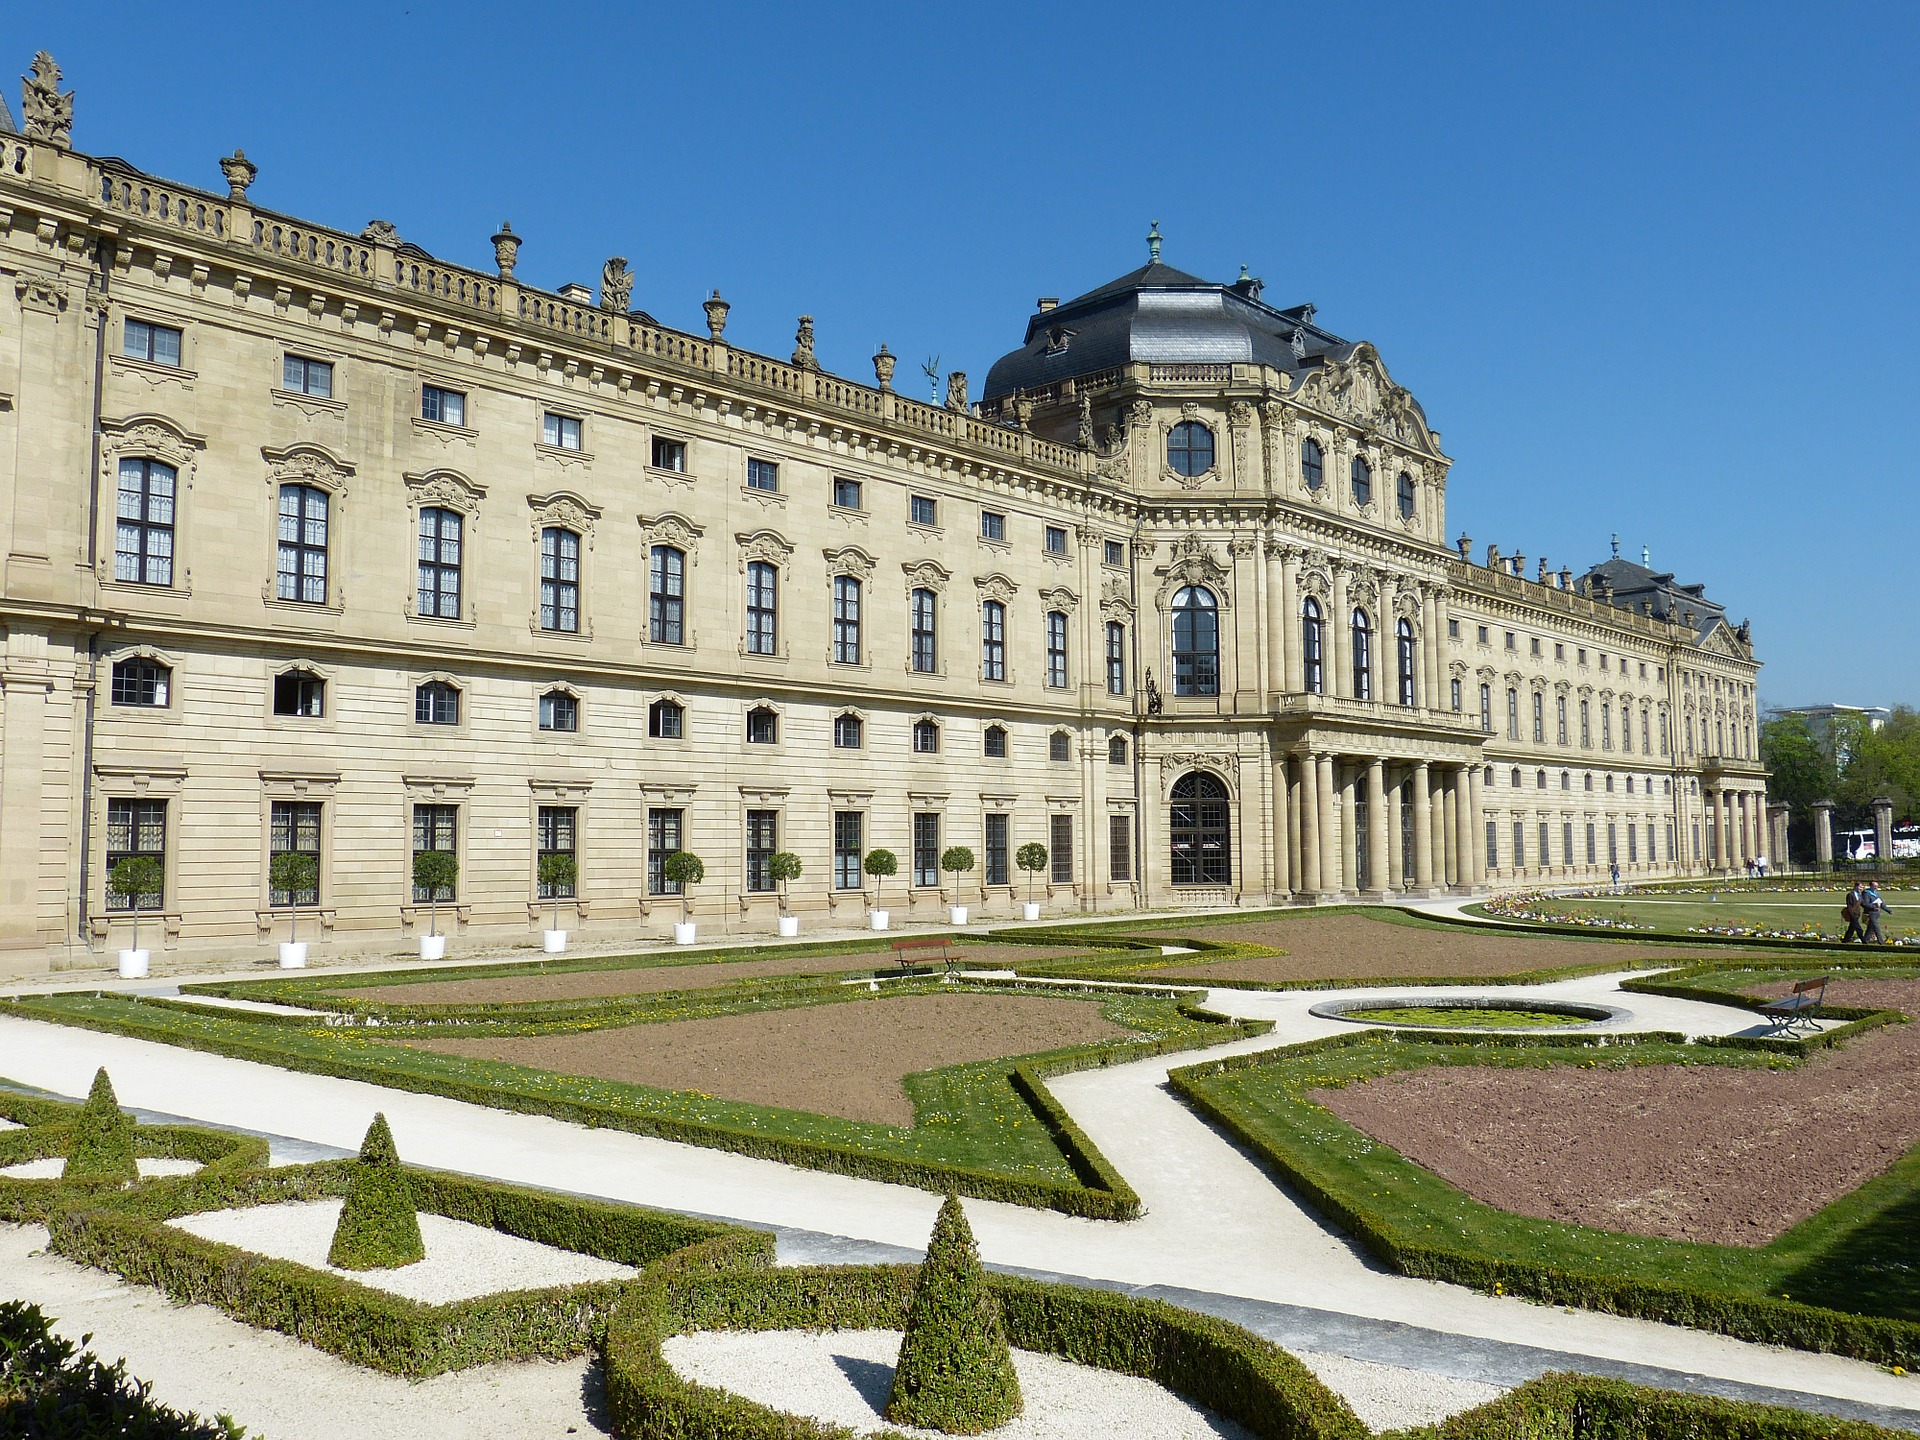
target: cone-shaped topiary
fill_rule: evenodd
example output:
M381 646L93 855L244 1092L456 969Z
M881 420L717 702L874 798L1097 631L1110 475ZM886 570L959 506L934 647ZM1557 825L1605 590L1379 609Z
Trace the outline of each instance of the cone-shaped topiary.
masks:
M351 1270L388 1269L415 1263L426 1255L414 1207L410 1183L399 1161L393 1138L383 1114L377 1113L365 1136L352 1175L328 1257L328 1264Z
M132 1117L121 1110L105 1068L96 1072L88 1098L74 1127L63 1173L63 1179L126 1182L139 1178L133 1142L134 1124Z
M978 1434L1002 1425L1021 1413L1023 1402L1004 1331L999 1303L988 1287L975 1242L958 1197L949 1194L940 1212L909 1312L886 1415L891 1423L935 1429L950 1434Z

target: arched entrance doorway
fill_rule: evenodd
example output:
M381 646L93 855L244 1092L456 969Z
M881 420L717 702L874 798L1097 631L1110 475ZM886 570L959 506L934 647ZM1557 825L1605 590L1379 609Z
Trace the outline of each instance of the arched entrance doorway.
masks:
M1231 815L1228 792L1220 780L1207 772L1195 771L1182 776L1173 786L1169 811L1171 854L1171 883L1175 886L1222 886L1231 884Z

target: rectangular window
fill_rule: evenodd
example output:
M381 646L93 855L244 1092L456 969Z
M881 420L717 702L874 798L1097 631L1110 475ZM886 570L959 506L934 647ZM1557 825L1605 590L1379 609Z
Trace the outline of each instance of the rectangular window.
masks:
M1124 545L1121 541L1108 540L1103 543L1103 555L1104 563L1108 566L1119 567L1124 565Z
M655 644L683 645L685 556L681 550L671 546L658 545L651 547L649 581L650 621L650 638Z
M459 724L460 691L450 684L436 681L422 684L416 688L416 724L455 725Z
M1125 628L1122 622L1108 622L1105 629L1106 643L1106 683L1109 694L1120 695L1125 694Z
M1565 657L1565 646L1561 643L1556 643L1554 649L1555 652L1554 657L1556 661L1564 661Z
M1010 884L1010 817L1003 813L990 813L985 816L984 836L985 840L984 883L989 886Z
M1574 864L1574 828L1572 822L1563 822L1562 833L1562 861L1563 865L1570 867Z
M761 560L749 563L747 581L747 650L749 654L770 655L776 654L777 618L777 571L773 564Z
M1491 820L1485 822L1486 838L1486 861L1488 870L1500 869L1498 846L1499 832L1498 822Z
M833 480L832 503L835 507L853 510L862 509L862 485L860 481L837 477Z
M1507 695L1507 738L1517 742L1520 738L1519 698L1517 689L1509 688Z
M112 705L126 707L166 707L169 701L171 671L168 667L142 657L136 657L113 664L110 691Z
M1063 612L1049 611L1046 618L1046 684L1052 688L1065 688L1068 684L1067 643L1067 617Z
M1535 692L1532 698L1532 717L1533 739L1536 744L1544 742L1544 697L1540 692Z
M998 601L983 601L982 610L982 679L992 681L1004 681L1006 677L1005 642L1005 606Z
M1534 657L1539 657L1542 653L1542 643L1540 639L1536 637L1530 639L1530 654Z
M1525 823L1517 820L1512 823L1512 865L1515 870L1523 869L1525 865Z
M937 646L936 595L933 590L922 587L913 589L910 597L911 661L912 669L917 673L935 673L937 668Z
M833 816L834 889L845 891L862 889L863 883L863 814L859 812L835 812Z
M424 617L459 619L461 609L462 517L454 511L438 508L425 508L420 511L419 522L417 613Z
M655 435L651 442L651 468L681 473L686 471L687 448L684 441Z
M832 638L834 663L857 666L861 661L861 583L856 577L842 575L834 577L832 595Z
M937 525L937 503L934 498L921 495L912 495L910 499L910 521L915 524L929 526Z
M1597 863L1596 834L1596 827L1594 822L1590 821L1586 823L1585 848L1587 865L1591 866Z
M748 488L770 492L777 492L779 488L778 479L778 465L774 462L757 458L749 457L747 461L746 480Z
M464 393L432 385L423 385L421 389L421 419L464 428L466 422L465 408L467 398Z
M582 449L583 441L582 421L578 418L553 412L546 412L543 417L543 441L549 447L578 451Z
M1484 645L1490 643L1490 635L1488 626L1477 626L1477 643Z
M413 852L416 856L425 852L457 853L456 842L458 807L453 805L431 804L418 804L413 807ZM417 885L412 887L413 902L419 904L452 902L456 897L456 887L451 885L434 888Z
M748 810L746 826L746 887L749 892L769 892L775 888L771 870L771 862L776 846L776 810Z
M1516 632L1505 632L1505 648L1509 651L1514 651L1517 647Z
M326 491L310 485L287 484L279 489L276 596L279 600L322 605L327 599L328 514L329 497Z
M938 864L940 849L940 816L936 813L915 813L912 818L912 885L924 887L938 886L941 882Z
M1461 713L1463 709L1463 688L1462 681L1458 678L1453 678L1450 683L1450 701L1452 713Z
M1448 639L1458 640L1460 637L1460 622L1456 619L1449 619L1447 623L1448 633Z
M1627 852L1628 863L1636 863L1638 859L1638 832L1635 826L1630 823L1626 826Z
M843 713L833 717L833 744L835 748L858 749L863 747L863 722L857 714Z
M157 586L171 586L173 582L175 504L177 473L174 468L159 461L140 458L122 458L118 466L115 580Z
M1591 748L1591 723L1590 702L1582 699L1579 707L1580 729L1580 742L1583 748Z
M1616 823L1609 821L1607 825L1607 847L1608 861L1610 865L1617 864L1619 860Z
M300 854L314 860L314 884L296 891L270 887L269 907L317 906L319 902L318 887L322 810L320 802L276 802L270 806L269 847L270 861L282 854Z
M1067 533L1066 528L1048 525L1044 530L1045 546L1048 553L1062 555L1067 554Z
M1568 726L1567 705L1566 696L1558 696L1556 700L1556 733L1557 743L1563 746L1568 743Z
M180 329L128 318L123 333L123 354L129 357L178 368L182 362L182 333Z
M1491 686L1483 683L1479 688L1481 731L1487 734L1493 734L1493 727L1491 693Z
M540 622L542 630L575 633L579 631L580 536L574 531L558 527L545 527L541 535L541 589Z
M676 895L681 893L682 887L679 882L669 880L664 873L665 860L672 854L683 848L683 833L684 811L676 809L648 809L648 846L647 850L648 890L649 895Z
M1074 877L1073 822L1070 814L1055 814L1049 817L1050 853L1050 875L1054 884L1071 884Z
M1543 821L1538 824L1538 850L1536 864L1543 869L1550 867L1550 827L1547 822Z
M1004 514L996 512L982 511L980 518L980 533L982 538L991 541L1005 541L1006 523Z
M1115 814L1109 817L1109 879L1115 882L1126 882L1131 880L1131 858L1132 824L1131 815Z
M153 800L109 799L108 811L106 867L108 875L121 860L136 857L149 857L160 862L164 874L166 847L166 802ZM107 909L116 911L161 909L164 901L164 880L162 889L131 896L119 894L110 888L107 893Z
M1604 702L1600 707L1602 748L1609 751L1613 749L1612 738L1611 715L1611 706Z
M539 862L550 856L563 855L569 858L576 858L577 811L575 807L559 806L540 806L537 812L537 833L536 888L538 899L571 899L576 891L576 883L551 884L539 881Z
M331 363L308 359L290 354L283 359L283 388L289 392L330 399L333 392L333 367Z

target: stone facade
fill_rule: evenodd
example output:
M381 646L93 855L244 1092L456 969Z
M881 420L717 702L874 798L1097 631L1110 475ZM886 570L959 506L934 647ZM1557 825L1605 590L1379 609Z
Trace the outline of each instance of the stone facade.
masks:
M1010 852L1033 840L1055 850L1038 883L1052 912L1303 901L1592 879L1688 873L1765 852L1764 774L1754 757L1754 654L1743 633L1635 612L1571 578L1447 546L1440 441L1370 345L1345 346L1302 371L1255 361L1132 361L970 405L926 406L894 393L884 350L876 389L823 373L806 352L790 364L729 347L717 293L702 338L626 310L631 272L609 260L602 295L539 292L515 277L521 239L503 225L490 272L439 262L378 221L356 235L256 209L252 162L226 158L227 194L172 184L68 149L64 121L0 136L0 625L0 947L63 966L124 943L130 917L105 880L114 857L151 850L167 877L142 919L181 953L233 952L284 934L296 898L310 937L338 950L395 950L428 909L409 881L416 847L452 848L462 872L440 915L464 944L520 942L545 922L537 855L569 849L580 871L561 923L592 935L662 934L681 906L648 871L673 846L706 859L693 906L710 933L772 931L777 896L759 887L770 848L800 855L795 912L855 924L874 894L851 867L875 846L900 856L883 902L916 921L943 913L928 851L964 843L982 860L960 883L986 916L1010 915L1026 888ZM293 898L269 888L270 854L292 847L318 856L318 892ZM1216 631L1214 654L1175 642L1176 621ZM1318 678L1301 618L1311 603L1323 617ZM1307 439L1323 456L1317 488L1301 472ZM1375 477L1364 499L1349 481L1356 459Z

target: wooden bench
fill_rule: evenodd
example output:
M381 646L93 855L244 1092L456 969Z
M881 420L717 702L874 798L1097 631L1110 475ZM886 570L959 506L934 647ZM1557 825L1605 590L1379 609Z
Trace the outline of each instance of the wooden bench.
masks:
M1828 977L1822 976L1797 982L1783 999L1760 1006L1760 1013L1768 1017L1775 1030L1790 1030L1803 1018L1811 1020L1816 1017L1823 1000Z
M951 972L957 960L950 937L926 936L899 939L891 943L894 958L903 971L910 969L918 962L938 963Z

